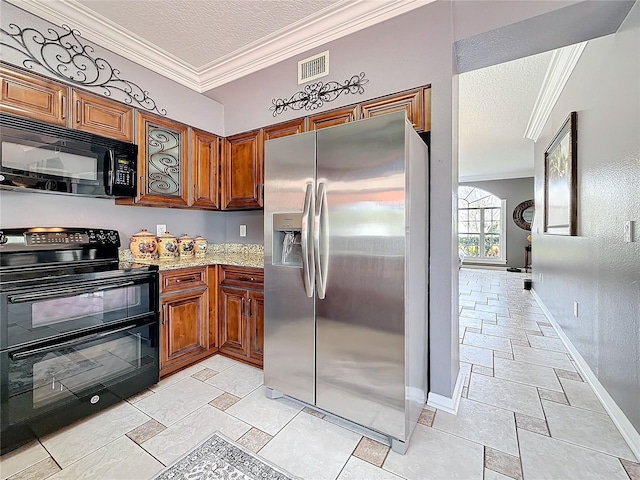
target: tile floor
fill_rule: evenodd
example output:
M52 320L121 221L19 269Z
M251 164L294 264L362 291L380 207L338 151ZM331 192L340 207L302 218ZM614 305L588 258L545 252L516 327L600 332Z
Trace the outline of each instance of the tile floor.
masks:
M289 399L269 400L265 397L261 371L217 355L170 377L122 403L0 458L1 479L148 479L217 430L294 474L309 479L463 479L496 480L575 479L640 480L640 466L588 384L584 382L567 351L529 292L522 289L524 274L465 269L460 274L460 314L461 370L468 374L457 416L425 407L405 456L390 452L387 446L345 428L340 423Z

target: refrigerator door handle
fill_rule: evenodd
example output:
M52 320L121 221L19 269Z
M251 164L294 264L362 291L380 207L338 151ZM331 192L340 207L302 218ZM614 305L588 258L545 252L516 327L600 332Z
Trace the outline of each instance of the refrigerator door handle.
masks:
M321 181L318 186L314 224L314 250L316 266L316 281L318 296L319 299L324 299L326 294L328 259L328 223L326 217L327 213L326 185Z
M315 274L314 251L310 244L310 240L314 237L309 235L309 227L313 225L313 212L312 208L313 188L313 183L307 183L304 204L301 226L301 240L303 263L303 277L306 296L312 299L314 291Z

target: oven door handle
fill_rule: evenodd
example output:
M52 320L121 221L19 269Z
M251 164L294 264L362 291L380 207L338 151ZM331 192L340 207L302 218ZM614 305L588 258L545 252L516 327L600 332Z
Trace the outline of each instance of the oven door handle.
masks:
M93 340L101 339L105 337L131 329L138 325L128 325L117 329L85 336L68 341L24 351L13 353L9 355L12 360L16 360L47 352L58 350L62 348L67 348Z
M90 340L94 340L99 338L99 334L93 334L86 336L82 337L72 340L42 347L36 348L30 350L13 353L8 354L12 360L16 360L28 357L39 354L58 350L62 348L72 347L72 346L84 343Z
M106 284L93 285L64 289L53 291L54 290L38 293L34 293L11 295L8 296L8 302L13 304L60 298L86 293L92 293L105 290L124 287L134 285L135 281L129 281L125 282L114 282Z

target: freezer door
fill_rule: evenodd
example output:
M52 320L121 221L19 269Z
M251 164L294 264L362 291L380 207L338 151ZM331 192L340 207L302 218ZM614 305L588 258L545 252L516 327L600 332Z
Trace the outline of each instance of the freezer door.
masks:
M264 236L265 247L264 364L264 382L266 386L308 403L314 404L315 340L314 281L312 239L312 228L315 200L315 131L267 141L265 145Z
M316 405L320 408L393 437L403 439L405 432L404 343L405 197L405 122L402 112L317 131L317 145L316 256L317 311L316 372Z

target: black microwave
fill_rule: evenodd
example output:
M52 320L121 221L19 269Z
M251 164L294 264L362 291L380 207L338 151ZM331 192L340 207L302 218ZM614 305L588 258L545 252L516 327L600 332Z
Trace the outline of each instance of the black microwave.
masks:
M0 187L7 189L29 189L34 191L81 195L96 197L135 197L137 192L137 145L93 134L23 118L0 112Z

